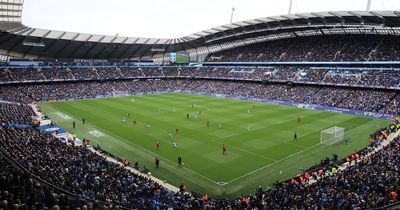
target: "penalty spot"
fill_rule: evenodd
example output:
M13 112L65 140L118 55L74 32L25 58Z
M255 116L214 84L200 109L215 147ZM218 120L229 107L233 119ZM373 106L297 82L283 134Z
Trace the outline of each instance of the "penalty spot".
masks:
M226 182L218 182L216 183L220 186L223 186L227 184Z

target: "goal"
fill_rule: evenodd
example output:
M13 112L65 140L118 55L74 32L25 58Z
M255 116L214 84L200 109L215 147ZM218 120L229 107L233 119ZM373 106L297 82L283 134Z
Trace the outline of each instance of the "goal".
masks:
M344 128L342 127L335 126L321 131L320 143L323 144L329 145L333 145L342 141L345 140L345 136Z

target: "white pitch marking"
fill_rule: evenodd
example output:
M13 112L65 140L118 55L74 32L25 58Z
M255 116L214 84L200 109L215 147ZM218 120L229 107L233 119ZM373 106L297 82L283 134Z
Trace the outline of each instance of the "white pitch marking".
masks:
M255 124L253 124L252 124L248 126L247 129L249 132L250 130L254 125Z
M70 120L73 119L69 116L60 112L56 112L53 114L55 114L61 117L62 119L66 120Z
M223 186L227 184L226 182L217 182L218 185Z
M99 137L105 136L103 133L97 130L96 130L89 131L90 134L98 138Z
M259 171L269 167L279 162L283 161L292 157L298 154L302 153L311 149L315 147L320 145L319 143L305 149L288 156L286 156L286 157L276 161L264 166L253 171L236 178L231 180L225 183L228 184L235 181L247 176L248 176Z

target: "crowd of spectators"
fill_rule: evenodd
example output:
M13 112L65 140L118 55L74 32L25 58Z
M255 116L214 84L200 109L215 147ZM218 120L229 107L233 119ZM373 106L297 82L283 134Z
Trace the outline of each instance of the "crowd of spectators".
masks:
M387 205L399 201L398 197L400 182L398 175L400 171L400 138L396 139L377 153L369 155L391 132L397 131L397 126L381 129L371 136L377 144L373 144L357 154L346 170L333 171L336 165L323 164L316 165L299 176L290 180L275 184L267 189L260 188L256 190L255 194L232 200L222 200L210 198L195 194L175 193L165 188L144 175L136 174L128 170L121 165L110 162L104 157L83 146L59 140L49 134L39 132L33 127L17 127L0 125L0 153L0 204L2 208L24 209L49 207L69 209L82 208L91 209L94 204L104 208L113 208L120 207L143 209L253 209L310 209L314 208L339 209L363 209ZM162 91L189 91L231 95L236 96L323 105L388 113L397 113L397 106L400 101L400 96L393 90L363 89L358 88L280 83L266 83L250 81L199 79L158 79L92 81L39 83L35 84L20 84L0 86L0 99L17 102L51 101L123 93L132 93ZM16 103L0 102L0 122L22 123L30 121L33 112L30 106ZM174 69L163 71L157 68L140 70L141 74L147 71L165 76L173 75ZM255 69L250 68L240 72L228 70L228 74L248 74ZM92 73L84 73L91 76L107 73L91 69ZM189 70L181 67L178 74L186 75ZM131 70L121 68L116 71L123 73ZM11 158L17 165L9 163L5 157ZM41 180L52 184L43 187ZM220 70L208 68L209 73ZM285 79L286 74L281 74L280 78ZM272 73L276 69L266 69ZM92 200L101 201L101 205ZM66 196L65 192L74 196ZM400 123L395 120L394 125Z
M354 155L359 162L356 164L350 164L347 169L336 172L334 171L332 176L325 176L323 171L319 179L316 183L309 185L301 184L301 178L292 182L284 182L276 186L264 195L266 204L270 209L281 208L316 209L320 208L333 209L365 209L383 206L398 200L398 196L400 181L398 175L399 171L400 155L398 151L400 147L400 139L398 138L380 151L370 156L366 156L367 152L374 148L369 147L360 152L361 154ZM316 171L317 174L322 172Z
M378 61L382 60L387 61L396 61L400 60L400 50L398 47L400 43L400 39L398 37L394 36L389 36L383 38L376 51L372 51L372 53L370 53L369 60L372 61Z
M399 95L395 90L365 89L346 87L323 86L294 84L274 83L250 82L240 81L183 79L144 79L142 80L124 80L102 81L72 82L62 82L42 84L25 84L0 87L0 99L10 101L28 103L36 101L45 101L64 100L82 98L92 98L101 95L105 96L119 94L132 94L145 92L180 91L188 91L230 95L232 96L245 97L310 104L323 105L336 107L391 114L398 114L397 104Z
M93 202L82 200L78 198L70 196L61 191L40 182L28 172L27 172L15 164L12 160L8 160L5 156L1 155L0 158L0 208L3 209L24 210L35 209L50 209L54 210L65 209L83 209L87 210L98 209L103 209L110 206Z
M400 55L399 49L397 44L400 40L398 36L366 35L319 35L321 36L300 37L270 41L243 46L214 53L207 56L206 61L211 62L249 62L272 61L340 61L395 61L399 59Z
M64 143L47 133L41 133L32 128L21 128L4 126L0 128L0 140L2 143L1 149L5 152L7 156L11 157L26 169L35 175L60 188L86 199L90 198L130 208L143 209L150 207L160 207L165 208L164 204L179 205L173 203L172 197L174 193L148 178L131 172L120 165L106 160L107 159L93 152L86 147L70 145Z
M106 158L94 152L84 145L76 145L59 140L49 134L40 132L31 127L23 128L8 126L0 126L0 154L0 207L4 209L40 209L47 207L69 209L93 209L93 200L103 203L102 209L123 207L137 209L292 209L361 209L385 206L399 201L400 181L398 175L400 171L400 138L397 138L377 152L373 153L388 136L392 132L396 132L399 122L395 121L390 128L383 128L371 135L375 142L370 146L347 157L340 162L348 161L346 168L337 171L336 160L331 164L322 164L318 167L306 170L296 177L290 180L272 185L268 189L258 188L253 195L246 195L242 198L231 200L221 200L202 196L195 193L187 194L182 191L175 193L165 188L144 175L136 174L128 170L123 166L106 160ZM6 157L16 162L17 166L6 161ZM73 200L64 194L76 195ZM44 186L37 180L51 184Z
M24 69L6 69L0 70L0 82L41 81L78 80L111 80L122 79L145 78L213 78L223 79L252 80L286 81L296 83L309 83L328 84L348 86L357 86L386 88L390 87L395 88L399 88L400 82L400 71L396 69L374 68L364 69L366 68L334 67L314 67L298 65L293 66L277 65L279 66L255 67L169 67L165 66L161 67L113 67L79 68L48 68L36 69L32 68Z
M47 82L6 85L0 86L0 99L11 102L0 102L0 209L91 209L98 208L109 209L121 207L139 209L360 209L380 207L399 201L400 185L400 138L398 137L375 153L385 139L400 126L397 120L388 128L381 128L370 136L371 145L340 161L326 159L302 172L299 176L264 189L260 186L254 194L231 200L219 200L181 191L176 193L151 180L148 176L131 172L122 165L111 162L86 146L62 141L47 133L38 132L31 124L34 113L28 103L41 101L65 100L90 97L163 91L188 91L321 105L392 114L399 114L400 95L396 90L386 89L390 87L399 87L400 75L397 70L312 67L303 65L293 66L241 67L133 67L121 66L107 67L102 65L88 68L73 67L9 68L0 70L0 82L43 81ZM399 37L372 35L327 35L314 37L303 37L279 40L245 46L211 54L205 61L387 61L400 59L400 52L397 46L400 42ZM347 162L347 168L337 170L337 164ZM378 87L382 89L362 88L355 86ZM28 124L20 128L15 124ZM60 82L56 80L72 80Z
M32 118L35 114L33 110L30 105L17 103L3 102L0 101L0 124L3 123L25 124L31 124L32 122Z

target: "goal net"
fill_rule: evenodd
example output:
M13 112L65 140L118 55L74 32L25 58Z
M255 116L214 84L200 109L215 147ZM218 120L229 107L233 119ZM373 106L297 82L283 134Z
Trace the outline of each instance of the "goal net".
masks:
M345 139L344 132L344 128L342 127L335 126L321 131L321 135L320 142L321 144L332 145L333 145L344 140Z

